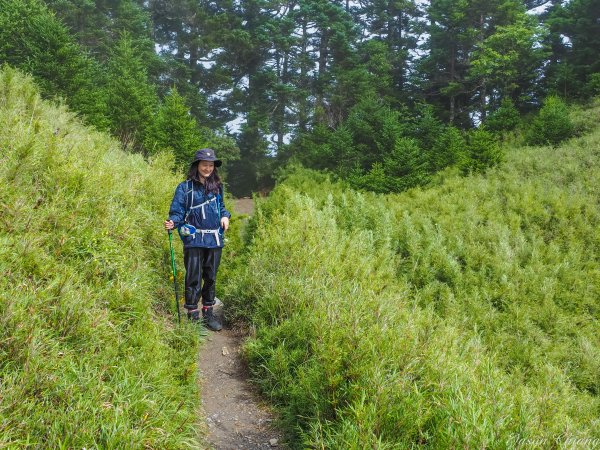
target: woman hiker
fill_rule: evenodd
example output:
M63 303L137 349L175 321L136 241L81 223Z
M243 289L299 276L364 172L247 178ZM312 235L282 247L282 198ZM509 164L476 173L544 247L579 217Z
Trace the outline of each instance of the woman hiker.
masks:
M213 313L213 306L215 302L215 289L216 277L224 242L224 233L228 228L231 215L225 207L223 199L223 185L217 171L223 162L216 158L215 151L209 148L197 150L194 156L186 180L177 186L169 211L169 219L165 221L165 229L170 230L177 228L184 246L185 284L185 303L188 319L195 321L200 321L199 299L202 299L201 307L203 323L213 331L220 331L222 326Z

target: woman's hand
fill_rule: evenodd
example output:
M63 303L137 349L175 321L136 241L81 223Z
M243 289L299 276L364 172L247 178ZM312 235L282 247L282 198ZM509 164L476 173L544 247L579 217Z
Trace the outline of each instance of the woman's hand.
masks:
M171 220L166 220L164 223L165 228L166 230L170 230L174 229L174 222Z
M221 220L221 226L225 232L227 230L229 226L229 218L227 217L222 217Z

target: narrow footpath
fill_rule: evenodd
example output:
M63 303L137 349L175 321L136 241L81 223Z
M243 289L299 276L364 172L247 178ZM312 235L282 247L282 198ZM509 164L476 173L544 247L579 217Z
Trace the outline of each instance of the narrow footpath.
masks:
M258 395L248 380L248 375L240 352L244 336L234 330L225 328L219 332L209 332L200 351L201 391L202 405L206 419L206 445L215 450L241 450L284 449L281 432L274 427L274 419L266 405L262 404ZM237 213L251 214L253 210L253 203L251 199L241 199L236 201L234 208ZM222 307L219 301L214 312L222 317Z

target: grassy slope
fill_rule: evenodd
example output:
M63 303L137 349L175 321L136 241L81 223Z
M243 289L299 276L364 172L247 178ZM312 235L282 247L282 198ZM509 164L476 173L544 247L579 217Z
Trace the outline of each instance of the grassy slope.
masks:
M290 176L257 211L253 239L235 277L230 277L227 296L239 315L247 316L256 324L257 335L246 347L256 381L281 407L285 418L307 445L328 448L409 448L414 446L480 448L585 448L600 444L600 206L600 128L593 133L566 143L559 148L511 148L504 166L483 177L449 178L441 186L387 197L357 193L309 172Z
M0 74L0 447L23 448L190 448L195 442L197 340L191 330L174 328L164 312L172 309L172 293L168 279L168 241L161 225L176 179L169 171L169 158L159 157L149 165L138 155L125 154L113 139L84 127L66 109L41 101L30 79L6 68Z

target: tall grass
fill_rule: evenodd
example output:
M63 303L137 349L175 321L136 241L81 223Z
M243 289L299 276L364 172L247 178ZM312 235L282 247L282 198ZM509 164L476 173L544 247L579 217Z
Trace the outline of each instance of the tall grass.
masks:
M259 203L251 229L253 236L235 276L229 277L226 299L235 317L251 320L257 332L245 347L254 379L278 406L289 427L295 430L298 448L588 448L600 448L600 239L600 130L557 147L510 148L505 164L484 176L449 178L438 187L386 196L356 192L313 172L299 171L276 188L267 202Z
M6 67L0 74L0 448L194 448L197 400L196 375L197 336L189 329L173 327L171 283L169 279L168 242L161 226L176 179L169 171L173 159L162 155L147 164L140 155L127 154L108 136L85 127L64 108L41 101L32 80Z

